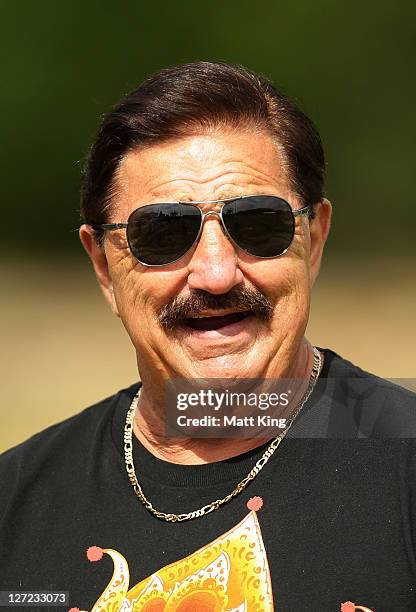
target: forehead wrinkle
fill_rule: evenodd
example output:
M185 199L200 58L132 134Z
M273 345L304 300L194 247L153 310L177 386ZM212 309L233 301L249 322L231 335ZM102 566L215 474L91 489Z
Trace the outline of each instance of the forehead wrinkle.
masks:
M231 169L227 172L232 172L241 173L241 165L246 173L248 171L256 175L263 175L268 178L275 178L274 175L270 175L264 172L247 160L237 160L232 157L219 159L214 159L207 162L212 166L207 172L214 172L214 175L208 178L199 178L200 174L206 169L207 159L200 160L189 154L189 151L168 151L164 150L160 151L155 147L156 150L142 151L143 150L129 152L121 161L119 169L121 173L133 171L133 174L138 174L143 166L143 161L140 160L141 153L152 153L152 158L156 166L160 163L170 163L172 157L176 161L180 159L185 160L185 169L182 167L183 177L174 180L191 180L197 183L203 183L209 180L214 180L219 176L224 173L224 166L236 165L237 169ZM278 168L278 175L286 174L282 157L274 143L272 145L276 157L275 161ZM149 160L144 160L144 166L151 170L155 167ZM221 167L215 175L216 165ZM258 161L262 166L261 154ZM150 176L148 180L150 182L154 177ZM265 160L267 164L271 160Z
M280 165L279 172L270 174L259 169L248 163L240 161L229 161L225 160L220 162L221 169L220 169L214 174L203 177L201 177L201 168L189 170L185 172L182 170L184 176L166 180L166 184L176 181L188 181L200 185L217 180L222 177L232 174L242 178L246 177L250 180L255 180L260 181L265 179L269 181L279 180L284 174ZM239 167L235 169L226 169L223 167L229 164L234 164ZM149 178L150 183L153 177Z
M284 162L281 154L273 141L269 141L273 150L268 146L256 150L255 155L242 152L242 158L233 159L233 151L225 151L227 156L221 157L221 153L226 147L220 148L219 158L214 155L208 158L208 170L201 161L189 154L189 150L178 150L185 165L172 163L172 158L178 154L176 147L171 150L157 146L148 150L138 150L129 152L120 163L117 179L118 193L121 197L119 204L131 207L132 201L142 205L158 201L204 201L225 199L243 195L252 195L266 193L284 196L282 190L289 193L290 187ZM175 176L175 172L180 172L183 176ZM167 169L165 176L163 169L164 164ZM143 152L145 157L140 157ZM150 159L148 153L152 154Z
M168 180L153 187L147 187L149 197L158 199L167 197L176 201L186 201L200 199L194 189L215 182L211 189L213 197L207 199L213 199L216 197L223 199L237 195L241 195L242 189L252 186L265 186L269 188L277 183L280 183L283 176L277 176L258 171L252 174L248 174L240 172L221 171L217 175L204 178L177 178ZM179 183L177 188L171 189L171 185Z

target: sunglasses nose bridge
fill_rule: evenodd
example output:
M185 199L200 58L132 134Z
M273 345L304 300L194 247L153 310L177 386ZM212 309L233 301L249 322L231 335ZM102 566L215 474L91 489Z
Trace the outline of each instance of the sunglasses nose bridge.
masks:
M210 215L214 215L220 218L221 220L221 216L220 212L216 211L207 211L206 213L202 212L203 219L204 221L206 217Z
M212 215L217 217L220 223L223 232L225 228L222 216L221 211L210 210L210 211L205 212L201 211L202 216L201 227L201 232L205 221L208 216Z
M220 210L210 210L205 212L199 208L198 209L201 215L200 225L197 237L195 238L194 245L200 242L204 229L204 224L207 217L211 215L216 216L218 219L222 234L223 234L228 241L234 244L234 241L232 240L226 227L224 221L222 214L222 210L223 206L221 206Z

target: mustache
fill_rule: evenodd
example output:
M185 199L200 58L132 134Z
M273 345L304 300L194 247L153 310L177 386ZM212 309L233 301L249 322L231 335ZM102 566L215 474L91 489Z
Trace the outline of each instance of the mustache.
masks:
M176 297L162 308L158 315L159 323L167 330L171 330L182 323L186 319L195 317L206 310L221 311L225 309L232 309L250 311L263 321L267 321L271 318L273 309L270 302L259 290L242 287L234 287L227 293L218 295L212 294L199 289L195 290L187 297Z

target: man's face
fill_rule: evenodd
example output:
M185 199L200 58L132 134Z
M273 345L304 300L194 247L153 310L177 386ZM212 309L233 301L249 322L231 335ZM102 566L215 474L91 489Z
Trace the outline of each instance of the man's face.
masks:
M319 206L317 218L311 221L303 217L296 217L295 237L288 251L282 256L270 259L259 259L240 250L231 243L222 230L220 219L215 215L206 216L199 242L180 261L161 267L145 267L134 259L127 245L125 230L109 231L104 244L104 253L93 244L90 231L85 225L81 230L81 239L92 258L105 295L121 318L135 346L141 377L154 385L169 377L255 378L279 376L298 352L308 319L311 285L318 271L322 249L329 226L329 204ZM125 222L133 209L152 203L184 201L211 201L246 195L275 195L287 200L294 209L303 205L291 192L277 147L266 133L228 130L195 135L129 153L122 162L117 181L119 191L108 222ZM247 291L269 306L268 317L256 309L247 315L247 302L238 297ZM172 328L162 324L162 315L174 300L179 309ZM192 318L181 318L181 307L192 306ZM205 210L219 210L219 204L200 205ZM192 301L196 294L209 299L196 302ZM227 296L230 292L236 296L231 302Z

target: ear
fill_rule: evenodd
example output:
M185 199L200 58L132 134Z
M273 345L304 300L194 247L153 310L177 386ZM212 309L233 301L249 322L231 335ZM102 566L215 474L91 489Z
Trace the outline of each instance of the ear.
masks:
M310 268L311 284L313 285L318 275L320 268L324 246L330 230L332 211L332 206L330 201L325 198L314 207L315 214L314 218L310 220Z
M99 245L96 240L94 229L90 226L85 224L80 227L79 234L80 239L83 246L90 258L92 262L98 282L105 298L109 304L113 312L116 316L120 316L118 310L114 295L112 279L109 270L108 263L104 247Z

